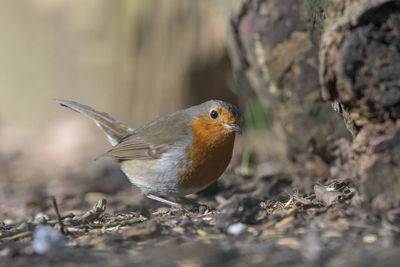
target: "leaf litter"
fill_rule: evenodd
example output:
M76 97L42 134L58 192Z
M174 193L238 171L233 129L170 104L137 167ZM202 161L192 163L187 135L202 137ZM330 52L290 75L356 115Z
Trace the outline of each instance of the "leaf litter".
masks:
M271 175L267 178L250 178L231 173L207 189L189 198L204 205L196 211L180 211L145 199L134 208L128 205L131 193L105 194L92 207L80 212L68 212L80 206L75 204L69 207L61 197L57 202L48 197L46 208L36 216L13 215L6 207L0 205L0 265L25 266L29 262L43 266L51 266L54 262L54 253L58 255L58 265L68 265L72 263L82 263L88 266L120 265L127 264L170 266L182 264L232 266L254 265L265 266L339 266L344 262L359 266L370 266L382 261L383 257L390 263L400 258L397 252L400 234L400 209L395 209L382 214L373 214L361 205L357 187L352 181L328 179L325 184L315 184L311 190L291 191L292 177L280 174ZM385 254L379 252L385 246ZM127 198L122 201L121 194ZM370 257L364 258L365 252Z

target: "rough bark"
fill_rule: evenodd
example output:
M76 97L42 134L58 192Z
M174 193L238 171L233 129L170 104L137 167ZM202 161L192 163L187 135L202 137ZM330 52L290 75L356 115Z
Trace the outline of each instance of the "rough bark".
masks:
M333 112L329 104L321 101L318 76L318 49L313 43L307 25L307 12L304 0L272 0L266 1L256 0L244 1L240 11L231 20L232 31L235 39L234 43L236 64L245 73L265 105L271 111L274 122L274 130L284 137L287 148L288 159L293 163L305 164L309 168L301 168L300 175L306 177L314 176L322 177L328 175L326 164L330 161L325 149L331 140L343 136L349 136L339 117Z
M281 133L285 135L290 157L300 162L305 170L303 176L315 175L321 177L321 173L306 171L311 157L316 164L320 158L329 164L329 173L331 178L356 178L360 183L360 188L364 201L373 208L388 208L400 205L400 13L400 0L378 0L249 0L244 2L241 10L232 20L232 26L235 38L237 61L266 105L271 109L275 120L282 129ZM331 108L325 103L319 102L321 95L323 100L330 101L334 110L342 115L344 123L337 122ZM343 136L343 124L353 136L353 140L338 139ZM309 151L310 143L315 148L311 156ZM318 83L317 74L322 86ZM316 161L315 154L319 155Z
M356 171L361 180L361 188L364 198L374 208L389 208L400 204L400 102L400 1L388 1L366 0L344 10L344 15L327 28L321 40L320 65L320 72L323 94L325 99L333 101L345 119L347 127L355 137L352 143L352 152L357 163Z

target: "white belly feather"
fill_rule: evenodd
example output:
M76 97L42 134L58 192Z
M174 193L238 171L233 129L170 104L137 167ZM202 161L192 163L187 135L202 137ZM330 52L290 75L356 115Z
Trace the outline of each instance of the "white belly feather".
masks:
M133 184L139 187L144 194L169 195L181 195L182 193L179 189L178 177L177 176L180 164L183 158L184 152L182 147L179 147L162 154L161 158L157 159L143 160L128 160L121 163L121 169Z

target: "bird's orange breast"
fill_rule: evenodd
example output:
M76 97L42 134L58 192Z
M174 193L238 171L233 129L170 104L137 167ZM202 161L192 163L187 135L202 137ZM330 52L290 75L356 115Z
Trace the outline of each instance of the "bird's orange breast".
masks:
M178 174L178 181L181 188L186 189L200 189L204 188L219 178L226 168L231 160L235 136L234 133L228 132L223 125L218 125L209 120L207 117L199 117L194 120L192 124L193 137L194 139L192 145L187 148L185 156L186 161L181 164Z

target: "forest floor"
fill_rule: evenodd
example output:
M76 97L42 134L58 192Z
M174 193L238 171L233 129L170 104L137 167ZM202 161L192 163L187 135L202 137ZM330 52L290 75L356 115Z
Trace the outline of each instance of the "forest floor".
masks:
M247 177L227 172L216 184L202 192L191 196L191 199L204 205L188 211L177 210L145 198L126 182L115 191L107 194L93 191L105 191L88 184L69 189L67 194L58 195L56 200L37 192L35 197L16 196L0 204L0 266L54 266L73 266L78 263L85 266L120 266L130 264L137 266L329 266L397 266L400 261L399 245L400 221L400 210L394 210L381 214L374 214L362 206L357 189L352 181L327 181L323 184L315 184L308 195L296 193L293 188L294 178L284 174L273 174L260 177ZM41 212L26 213L27 208ZM105 187L113 187L112 183L105 183ZM23 200L24 209L18 208Z

